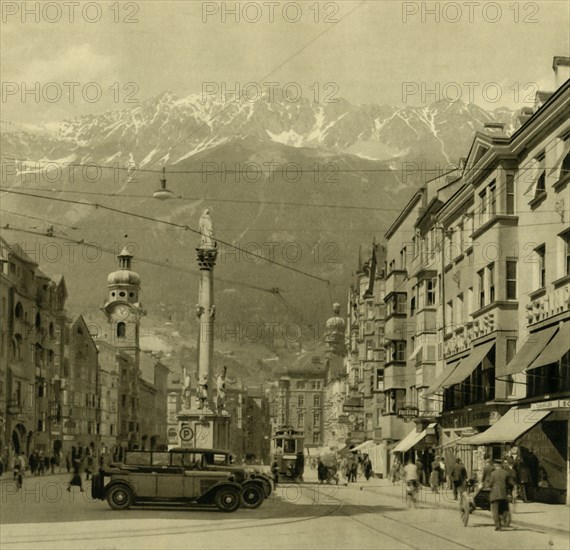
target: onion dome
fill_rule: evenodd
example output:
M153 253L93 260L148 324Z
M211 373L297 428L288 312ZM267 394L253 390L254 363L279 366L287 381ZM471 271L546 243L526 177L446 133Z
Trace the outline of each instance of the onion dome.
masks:
M133 257L126 245L118 256L120 269L108 275L108 285L140 285L141 279L139 274L131 270L131 261Z

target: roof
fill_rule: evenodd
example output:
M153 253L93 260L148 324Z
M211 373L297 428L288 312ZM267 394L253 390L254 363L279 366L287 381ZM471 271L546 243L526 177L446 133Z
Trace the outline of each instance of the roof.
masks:
M10 252L16 255L20 259L25 262L37 267L38 263L31 259L22 248L18 243L8 243L4 241L10 250Z

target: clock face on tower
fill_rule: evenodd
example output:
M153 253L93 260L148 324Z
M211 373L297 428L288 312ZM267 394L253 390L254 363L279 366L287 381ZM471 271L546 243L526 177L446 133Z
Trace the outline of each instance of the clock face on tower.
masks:
M120 305L115 308L113 313L117 320L123 321L128 319L131 315L131 311L129 307L125 305Z

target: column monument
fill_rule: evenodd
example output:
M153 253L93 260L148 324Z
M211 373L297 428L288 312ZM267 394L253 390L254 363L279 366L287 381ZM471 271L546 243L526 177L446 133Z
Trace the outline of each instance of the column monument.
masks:
M200 274L198 302L196 310L199 326L199 344L196 394L193 400L183 399L182 408L178 415L179 429L179 444L184 447L227 448L229 444L229 415L225 409L225 391L220 389L220 374L216 382L217 387L216 406L213 400L214 381L213 368L214 323L216 312L214 297L213 272L218 253L218 249L209 208L205 208L202 213L199 224L201 238L200 245L196 250Z

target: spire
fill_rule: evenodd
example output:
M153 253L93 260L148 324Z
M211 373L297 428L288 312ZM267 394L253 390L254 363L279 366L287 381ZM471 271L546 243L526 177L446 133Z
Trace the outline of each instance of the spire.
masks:
M121 252L117 257L119 260L119 265L121 269L130 270L131 268L131 261L134 256L130 253L127 246L125 244L125 246Z

